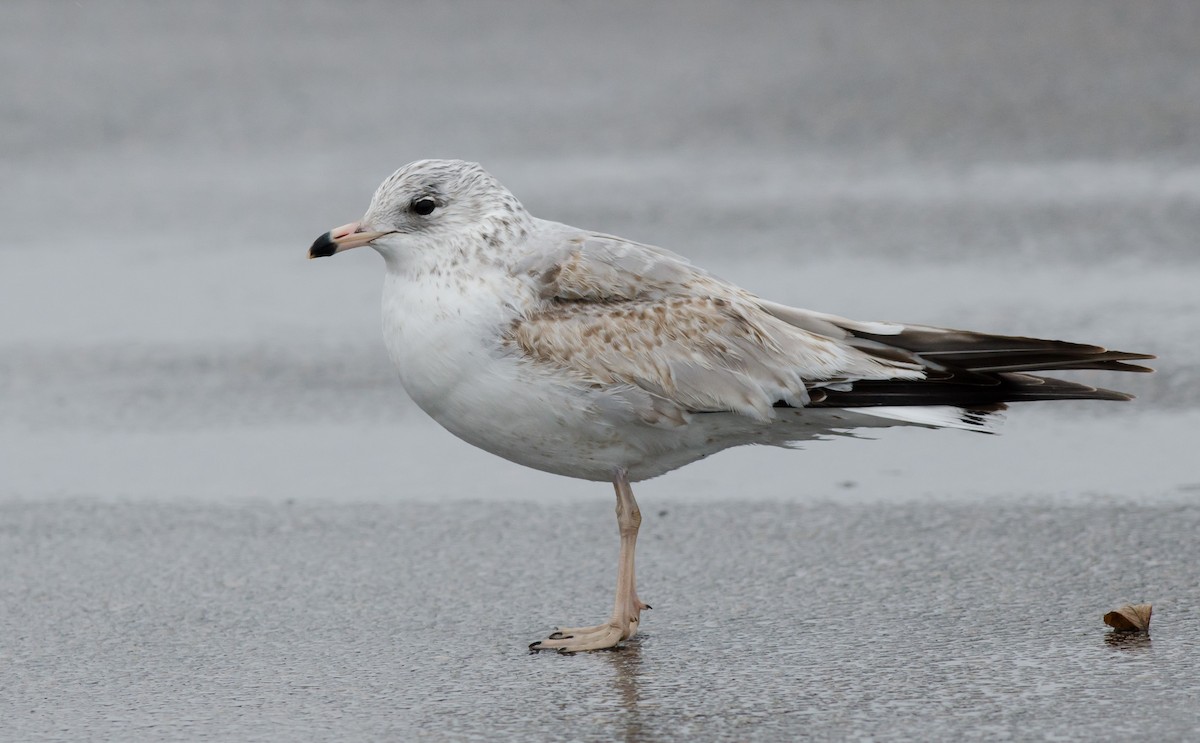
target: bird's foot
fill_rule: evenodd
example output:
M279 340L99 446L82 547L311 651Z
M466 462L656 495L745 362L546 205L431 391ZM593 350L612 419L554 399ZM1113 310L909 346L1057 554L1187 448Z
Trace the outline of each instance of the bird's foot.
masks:
M631 638L636 634L640 620L640 611L652 608L634 597L624 610L615 614L605 623L599 625L584 627L569 627L559 628L546 639L529 644L530 651L555 650L562 654L614 648L622 641Z

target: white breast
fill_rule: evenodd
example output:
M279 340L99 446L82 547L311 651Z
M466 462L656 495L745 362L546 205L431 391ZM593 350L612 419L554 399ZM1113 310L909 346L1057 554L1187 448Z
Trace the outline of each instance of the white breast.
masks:
M456 436L480 448L523 465L568 476L607 481L616 469L640 458L596 409L600 394L566 376L554 376L525 362L503 343L504 333L520 311L512 301L520 290L498 284L498 277L424 276L419 282L389 271L383 293L383 323L386 346L408 394L430 416Z

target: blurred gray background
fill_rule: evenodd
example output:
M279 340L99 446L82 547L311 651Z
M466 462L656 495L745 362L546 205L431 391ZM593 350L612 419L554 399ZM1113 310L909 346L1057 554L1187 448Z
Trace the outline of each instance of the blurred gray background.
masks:
M1066 0L1055 2L270 3L4 2L0 15L0 562L0 738L342 739L414 736L642 739L1062 735L1132 730L1168 738L1199 734L1197 670L1200 372L1200 5L1193 2ZM728 452L637 488L647 520L640 578L650 603L643 639L621 652L561 659L521 652L553 625L598 619L610 600L616 538L607 488L523 470L454 440L407 401L382 350L378 312L382 264L369 250L309 263L305 249L320 232L361 216L377 183L403 163L428 156L479 160L537 215L665 246L765 297L838 314L1076 340L1160 355L1155 376L1091 378L1140 395L1134 404L1059 404L1012 411L1001 437L905 430L789 451ZM1154 645L1106 645L1098 614L1127 599L1157 601Z

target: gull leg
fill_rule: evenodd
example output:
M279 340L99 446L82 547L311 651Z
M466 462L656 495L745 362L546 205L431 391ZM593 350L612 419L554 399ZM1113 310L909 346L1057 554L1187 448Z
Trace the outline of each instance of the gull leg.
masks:
M613 612L608 621L599 625L587 627L561 628L547 639L529 645L532 650L555 649L565 653L611 648L636 634L639 624L641 610L651 608L637 597L635 567L636 540L641 521L641 514L624 470L616 472L614 479L617 501L616 511L620 537L617 582Z

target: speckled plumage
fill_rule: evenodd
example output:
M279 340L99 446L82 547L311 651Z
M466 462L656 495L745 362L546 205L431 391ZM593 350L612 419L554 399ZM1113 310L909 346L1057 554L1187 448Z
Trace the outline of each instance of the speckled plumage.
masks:
M866 427L904 425L988 430L1007 401L1055 399L1128 399L1120 393L1028 374L1049 369L1145 370L1127 361L1150 357L1084 345L879 322L861 322L772 303L700 270L670 251L531 217L516 198L476 163L426 160L403 167L381 184L363 220L325 233L309 251L314 258L369 243L387 262L383 304L385 342L405 387L416 403L453 434L489 452L537 469L578 478L615 482L623 550L614 615L607 624L578 630L581 639L554 636L536 646L575 650L609 647L634 633L642 607L633 582L633 544L640 518L629 482L657 476L723 449L744 444L790 445Z
M458 161L417 161L397 171L380 186L359 228L385 232L371 243L387 260L384 308L385 338L407 391L439 423L475 445L519 463L568 476L607 481L620 468L634 481L658 475L726 447L749 443L790 444L863 426L910 424L985 430L1006 397L986 394L997 380L938 361L938 337L1007 347L1012 340L1056 354L1066 368L1092 359L1138 358L1093 347L911 327L890 323L863 323L768 302L699 269L670 251L531 217L514 196L477 164ZM885 389L871 405L849 396L857 387L908 382L907 396L892 403ZM1106 395L1089 387L1061 384L1053 389L1071 396ZM426 196L439 204L431 216L416 215L409 205ZM924 332L926 350L905 347L904 337ZM927 399L912 398L914 383L930 388ZM1018 387L1019 363L1005 385ZM839 396L855 401L842 410L836 407ZM972 399L966 381L985 393ZM944 403L938 392L961 393Z

